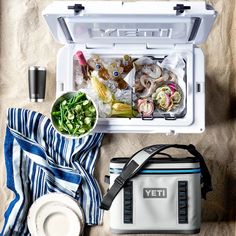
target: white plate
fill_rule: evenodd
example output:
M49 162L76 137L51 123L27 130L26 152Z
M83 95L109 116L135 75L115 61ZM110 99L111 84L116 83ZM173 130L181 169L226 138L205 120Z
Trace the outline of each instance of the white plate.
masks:
M84 226L84 216L83 211L76 201L72 198L64 194L58 193L51 193L41 197L34 202L29 211L27 221L29 230L32 236L79 236L82 234Z

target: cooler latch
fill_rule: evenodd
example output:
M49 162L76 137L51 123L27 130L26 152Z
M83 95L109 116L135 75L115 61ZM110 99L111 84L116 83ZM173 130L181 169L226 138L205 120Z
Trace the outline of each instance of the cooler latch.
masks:
M176 10L176 15L180 15L180 14L184 13L185 10L190 10L191 8L191 6L186 6L183 4L176 4L176 6L172 9Z
M169 114L165 114L163 115L165 120L176 120L177 118L178 117L172 116Z
M85 9L85 7L81 4L75 4L72 6L68 6L68 9L73 9L75 14L77 14L81 11Z

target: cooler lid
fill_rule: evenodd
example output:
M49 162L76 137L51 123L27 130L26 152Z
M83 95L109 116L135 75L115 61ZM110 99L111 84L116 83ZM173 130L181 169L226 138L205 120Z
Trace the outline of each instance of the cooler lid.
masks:
M144 43L167 44L189 43L198 44L203 43L206 39L213 25L216 15L216 11L209 5L202 1L194 2L190 1L178 2L163 2L143 1L133 2L111 1L84 1L78 2L64 1L62 2L55 2L50 5L43 11L43 15L56 41L63 43L103 44L122 43Z

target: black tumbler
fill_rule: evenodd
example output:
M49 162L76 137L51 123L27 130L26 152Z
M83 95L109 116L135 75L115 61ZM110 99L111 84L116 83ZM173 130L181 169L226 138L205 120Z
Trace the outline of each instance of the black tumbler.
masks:
M29 97L31 102L43 102L45 97L46 78L46 71L45 67L37 66L30 66L28 70L28 74L29 92Z

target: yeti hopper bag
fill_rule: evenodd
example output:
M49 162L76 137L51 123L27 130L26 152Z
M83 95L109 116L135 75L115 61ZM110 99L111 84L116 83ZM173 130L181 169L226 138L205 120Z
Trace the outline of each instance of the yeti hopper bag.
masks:
M142 149L136 153L130 158L113 158L110 163L110 176L106 176L105 180L110 183L110 187L104 197L101 204L101 208L105 210L110 210L110 227L113 233L187 233L185 234L199 233L201 221L201 197L206 198L206 193L212 190L211 179L209 172L202 156L193 145L154 145ZM174 158L170 155L164 152L162 152L169 148L185 149L193 156L184 158Z

